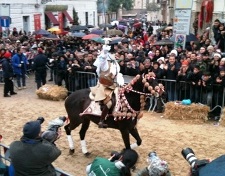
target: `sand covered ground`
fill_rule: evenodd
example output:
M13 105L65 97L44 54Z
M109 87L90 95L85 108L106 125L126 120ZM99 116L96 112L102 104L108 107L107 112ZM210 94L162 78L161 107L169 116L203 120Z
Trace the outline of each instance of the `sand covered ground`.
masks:
M225 128L222 126L216 126L211 123L198 123L186 120L170 120L163 117L163 114L151 113L146 112L138 124L138 129L143 141L142 145L136 149L140 156L137 164L137 168L133 175L135 175L135 172L147 165L146 161L147 155L150 151L156 151L159 156L168 162L172 173L175 176L187 176L189 169L189 165L182 156L181 153L182 148L191 147L199 159L209 158L213 159L225 153ZM42 126L42 130L46 129L49 120L62 116L66 116L66 112L64 106L64 101L52 101L39 99L35 93L36 86L32 75L27 82L27 89L16 90L19 94L9 98L3 98L3 85L0 85L1 98L0 99L0 134L3 136L2 143L9 145L12 141L17 140L22 136L22 128L25 123L30 120L35 120L38 116L43 116L46 120ZM88 149L91 153L91 156L87 158L83 156L80 145L79 136L79 128L78 128L72 132L76 147L74 155L69 155L69 149L67 139L63 129L63 133L60 139L56 142L58 147L62 150L62 154L57 160L54 165L73 175L80 176L85 176L85 166L89 163L97 156L109 157L110 151L115 150L120 151L124 146L119 131L111 129L100 129L94 124L92 122L86 136L86 140ZM133 137L130 141L134 142Z

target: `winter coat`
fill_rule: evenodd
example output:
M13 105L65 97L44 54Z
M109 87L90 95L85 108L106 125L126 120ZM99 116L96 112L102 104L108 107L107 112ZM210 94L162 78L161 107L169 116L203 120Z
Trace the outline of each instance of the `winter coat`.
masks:
M12 58L12 62L14 74L17 74L21 75L22 73L26 73L27 67L27 63L28 65L27 59L24 54L18 55L20 54L15 54ZM20 66L21 64L21 68Z
M172 80L176 80L178 72L179 68L180 70L180 65L177 63L176 63L173 65L172 66L169 62L167 65L168 65L168 69L166 71L164 68L164 74L166 78L167 79ZM172 68L174 65L175 67L175 68L173 71Z
M35 56L34 59L33 70L40 72L42 71L46 71L46 66L48 62L48 58L43 54L39 54Z
M4 78L9 78L13 77L14 73L13 74L13 69L11 64L10 59L8 59L4 58L3 60L2 58L1 64L2 62L3 77Z
M53 162L60 156L61 152L55 145L41 138L35 139L30 139L23 137L22 137L20 141L14 141L10 146L10 156L12 164L15 170L15 176L56 176L55 170L53 166L52 167L52 162Z

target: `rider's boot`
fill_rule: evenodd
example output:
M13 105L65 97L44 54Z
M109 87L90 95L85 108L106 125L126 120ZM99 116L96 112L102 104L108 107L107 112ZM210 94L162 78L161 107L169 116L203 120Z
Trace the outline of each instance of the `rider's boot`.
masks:
M102 113L100 118L100 122L98 123L98 127L101 128L107 128L108 126L108 125L104 123L104 121L107 116L109 112L109 110L107 106L108 105L103 105Z

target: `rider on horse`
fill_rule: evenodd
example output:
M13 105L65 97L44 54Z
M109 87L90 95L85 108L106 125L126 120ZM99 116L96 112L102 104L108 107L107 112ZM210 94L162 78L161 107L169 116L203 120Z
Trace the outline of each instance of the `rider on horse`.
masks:
M94 101L99 102L102 107L102 113L100 118L99 127L100 128L106 128L108 125L104 123L104 121L107 116L109 112L109 110L112 106L112 102L111 98L114 91L118 86L122 86L124 83L123 75L120 73L120 67L115 58L113 54L109 53L110 48L112 47L108 45L110 39L105 39L105 46L104 44L101 52L94 63L94 64L97 68L96 72L97 72L99 79L98 83L95 87L91 87L91 91L94 96Z

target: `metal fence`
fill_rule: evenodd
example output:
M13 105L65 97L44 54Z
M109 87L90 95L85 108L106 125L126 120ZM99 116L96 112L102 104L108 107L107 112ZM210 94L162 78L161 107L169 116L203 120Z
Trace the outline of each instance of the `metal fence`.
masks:
M68 76L68 90L69 92L73 92L80 89L83 89L95 86L97 83L97 76L96 74L91 72L87 72L77 71L75 74L71 75Z
M166 91L168 95L168 101L177 101L175 100L181 101L184 99L190 99L192 103L193 102L196 103L201 103L207 105L212 108L216 106L217 105L224 107L224 103L225 97L224 99L225 93L225 89L223 86L215 84L212 85L212 90L206 91L201 85L200 87L193 85L189 82L185 82L183 81L177 82L176 80L160 79L159 82L163 84L165 87Z
M190 82L186 82L182 81L178 82L176 80L160 79L159 78L158 82L163 84L167 93L167 101L181 101L184 99L189 99L192 101L191 102L204 104L207 105L212 108L218 105L222 107L224 107L225 95L225 88L219 85L213 85L212 91L206 91L201 87L193 86ZM69 87L69 92L73 92L80 89L88 88L97 84L97 77L95 73L86 72L82 72L78 71L72 76L68 77ZM125 83L128 83L134 78L131 76L124 75Z

